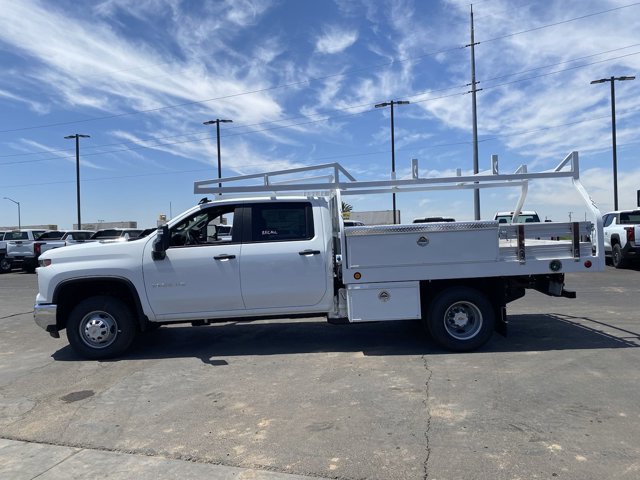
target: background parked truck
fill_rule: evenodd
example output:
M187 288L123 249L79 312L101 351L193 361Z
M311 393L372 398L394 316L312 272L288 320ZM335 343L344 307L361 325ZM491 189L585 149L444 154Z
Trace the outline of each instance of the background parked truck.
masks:
M619 268L625 267L632 260L640 259L640 210L636 209L634 210L621 210L610 212L604 215L603 219L604 241L605 254L611 261L614 267Z

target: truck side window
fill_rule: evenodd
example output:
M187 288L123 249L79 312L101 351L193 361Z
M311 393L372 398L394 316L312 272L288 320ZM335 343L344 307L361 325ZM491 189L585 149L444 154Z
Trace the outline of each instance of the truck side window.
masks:
M233 228L234 213L237 207L234 205L228 205L224 206L212 207L199 210L172 227L170 231L171 241L171 247L195 246L204 245L214 245L236 241L233 236L239 236L239 231Z
M256 242L288 241L297 240L308 240L314 238L314 233L312 211L311 203L290 202L272 204L257 204L253 206L251 216L252 220L251 241Z
M610 214L606 215L605 214L603 221L603 226L606 227L610 225L612 223L614 216Z

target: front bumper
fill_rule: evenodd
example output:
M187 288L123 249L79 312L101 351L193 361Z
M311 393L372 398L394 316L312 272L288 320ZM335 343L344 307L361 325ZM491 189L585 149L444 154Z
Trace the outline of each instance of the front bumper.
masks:
M57 325L57 305L53 304L34 304L34 319L35 323L56 338L60 337L59 336Z

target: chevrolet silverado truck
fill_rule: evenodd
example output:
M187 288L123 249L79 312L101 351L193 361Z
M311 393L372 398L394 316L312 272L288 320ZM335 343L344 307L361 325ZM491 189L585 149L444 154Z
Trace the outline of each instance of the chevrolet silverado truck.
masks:
M13 267L20 267L24 270L30 273L35 272L37 265L37 254L34 250L34 243L46 230L29 230L10 231L5 234L5 240L7 244L7 257L12 263Z
M622 210L610 212L604 215L603 220L604 247L606 257L611 259L612 265L616 268L624 268L632 260L640 258L640 210Z
M37 324L55 337L64 329L71 347L83 358L100 359L121 355L129 348L136 335L161 324L190 322L196 326L215 322L290 317L324 317L331 323L418 320L437 343L452 351L471 351L487 342L495 330L504 333L507 325L506 305L533 289L552 296L574 298L576 293L565 290L564 273L603 271L602 216L581 186L578 176L578 156L574 151L552 172L462 176L404 180L357 181L339 163L194 183L194 194L215 194L216 201L204 200L146 237L119 243L89 243L41 254L34 317ZM419 224L345 227L341 213L342 195L443 189L472 189L487 183L488 188L520 186L525 196L528 181L547 178L570 178L593 215L593 222L506 224L493 221L442 222ZM559 232L570 237L561 241L536 240L540 233ZM221 235L216 226L226 223L232 225L230 235ZM329 169L326 181L308 176ZM303 175L296 183L290 179L293 174Z
M7 244L4 237L7 232L3 231L0 231L0 273L5 273L10 272L12 267L12 263L10 259L6 256L7 250Z

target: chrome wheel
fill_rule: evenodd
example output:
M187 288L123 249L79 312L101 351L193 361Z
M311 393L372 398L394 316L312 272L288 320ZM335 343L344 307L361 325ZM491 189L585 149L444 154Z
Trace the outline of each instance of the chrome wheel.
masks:
M444 326L447 333L456 340L468 340L476 336L481 331L483 323L483 316L480 310L475 304L465 301L458 301L450 306L446 311L444 317Z
M114 317L108 313L103 311L92 311L83 317L79 324L79 331L80 337L85 344L90 347L99 349L108 347L115 341L118 335L118 325Z

